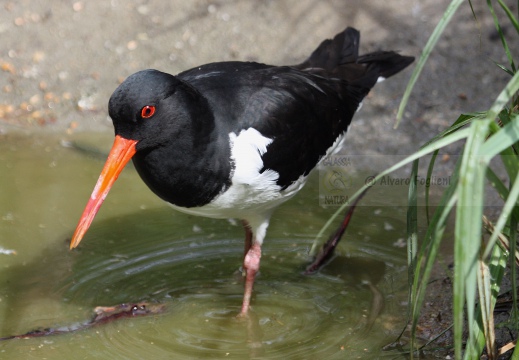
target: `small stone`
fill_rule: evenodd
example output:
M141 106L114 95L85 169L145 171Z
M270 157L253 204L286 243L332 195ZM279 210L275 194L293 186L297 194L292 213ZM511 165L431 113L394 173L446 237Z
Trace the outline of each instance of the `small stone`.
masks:
M137 39L141 41L145 41L149 40L148 34L144 32L142 33L137 34Z
M36 51L33 55L32 59L34 63L40 63L45 57L45 53L41 51Z
M137 11L142 15L147 15L149 12L149 7L146 5L141 5L137 7Z
M138 44L135 40L132 40L128 42L127 45L128 50L135 50L137 48Z
M37 95L34 95L29 99L29 103L33 105L35 105L39 103L40 103L41 99L41 98L39 94L35 94Z
M84 111L92 111L96 110L96 108L92 97L83 97L77 102L77 106L79 110Z
M39 119L43 117L43 115L41 111L37 110L31 113L31 117L34 119Z
M5 72L11 72L9 73L14 74L16 71L14 65L13 65L10 63L6 62L2 62L0 65L0 69Z
M73 4L73 10L77 12L79 12L83 10L84 6L83 2L79 1L78 1Z
M31 21L32 21L36 23L41 21L41 16L37 13L33 13L30 15Z
M386 222L384 222L384 230L387 231L394 230L394 228L390 223Z
M21 110L25 110L30 111L29 109L30 105L26 102L22 102L19 106Z

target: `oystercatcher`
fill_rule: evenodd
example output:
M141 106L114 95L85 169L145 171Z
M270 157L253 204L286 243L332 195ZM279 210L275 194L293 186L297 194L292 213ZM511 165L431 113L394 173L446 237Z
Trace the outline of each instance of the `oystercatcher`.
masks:
M109 113L115 129L115 141L69 246L74 249L80 242L117 177L130 159L143 180L154 193L180 211L205 217L242 219L245 230L245 251L243 263L246 278L241 314L246 314L249 308L254 279L260 265L261 248L273 209L293 196L302 188L310 172L322 158L340 146L350 123L362 100L376 83L399 72L415 59L389 51L380 51L358 56L360 34L356 29L348 28L331 39L323 41L307 60L296 66L275 66L252 62L217 62L196 67L175 76L152 69L140 71L128 77L115 91L109 101Z

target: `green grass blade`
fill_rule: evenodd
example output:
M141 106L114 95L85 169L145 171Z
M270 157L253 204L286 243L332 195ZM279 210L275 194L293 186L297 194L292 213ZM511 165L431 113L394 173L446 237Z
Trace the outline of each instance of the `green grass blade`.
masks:
M407 223L407 245L408 267L408 282L409 288L412 288L415 278L416 259L418 244L418 234L417 219L418 215L417 210L417 178L419 161L418 159L413 162L410 178L411 180L409 185L408 198ZM409 291L408 296L408 303L411 304L417 303L414 297L414 292ZM413 332L411 335L410 349L414 349L414 342L415 336ZM411 309L409 307L409 315Z
M495 225L495 230L488 241L484 256L488 256L497 239L499 233L502 232L504 227L508 220L511 213L516 205L519 194L519 177L517 177L514 182L512 186L509 194L502 209L501 213Z
M452 18L458 8L463 2L463 0L452 0L430 37L422 52L422 54L412 74L405 91L400 104L397 115L397 119L394 128L397 128L401 120L411 93L418 78L428 58L446 27Z
M497 0L499 4L504 11L507 15L510 21L510 22L514 27L517 33L519 34L519 23L517 19L514 16L512 12L502 0Z
M507 188L495 172L489 167L488 166L486 176L491 185L496 191L503 201L505 201L509 194L509 190Z
M430 221L429 212L429 208L430 186L430 181L434 167L435 161L437 157L439 150L437 150L433 152L428 168L426 178L425 199L425 203L426 219L428 225Z
M444 130L420 147L423 148L439 139L460 129L474 120L479 119L485 118L486 114L484 111L480 113L462 114L458 118L450 127Z
M410 281L412 279L414 272L414 262L416 258L417 240L417 176L419 161L418 159L413 162L413 165L410 177L411 180L409 185L408 200L407 223L407 230L408 252L408 264L410 268Z
M491 289L491 311L493 311L499 292L502 279L506 269L507 251L503 250L499 246L495 246L492 252L488 265L490 276L492 280ZM481 353L485 345L485 337L480 325L482 320L481 319L480 310L478 306L477 312L479 315L474 324L474 337L476 340L476 347L475 352L479 354ZM475 357L470 357L466 351L464 358L466 360L473 360ZM476 359L479 359L479 355Z
M510 220L510 232L509 236L510 250L510 261L511 277L512 289L517 289L517 273L516 258L515 256L517 248L517 228L519 219L513 211ZM517 295L517 291L512 291L512 300L513 304L512 311L512 318L517 324L519 317L518 308L517 306L518 302ZM517 206L515 208L517 211Z
M478 314L481 320L481 326L483 330L487 352L490 358L495 358L496 353L495 342L494 322L492 304L491 278L489 268L485 263L483 259L481 259L477 262L479 263L477 281L478 279L479 306L479 310ZM480 353L482 349L478 347L476 352Z
M512 356L511 355L510 360L519 360L519 346L515 346Z
M485 143L481 148L481 153L485 158L488 163L491 159L491 158L501 153L509 147L509 151L512 151L511 147L517 142L519 141L519 114L513 117L512 121L500 129L494 122L491 126L491 128L498 127L498 129ZM512 170L514 174L513 177L517 174L517 158L512 152L508 152L505 154L509 155L509 161L516 161L511 164L509 170Z
M481 226L473 226L480 223L483 215L484 182L486 170L485 163L480 161L480 151L488 131L490 121L474 121L470 127L470 134L466 143L460 170L460 178L458 184L458 193L459 199L456 214L454 257L455 264L453 289L454 293L453 311L454 325L455 358L460 359L462 352L462 343L464 304L467 303L466 314L469 328L466 351L473 358L477 358L474 335L474 315L477 273L477 260L481 245Z
M487 118L493 119L497 118L502 109L506 106L509 101L513 99L513 98L517 93L519 89L519 73L515 73L515 74L510 80L505 87L498 96L491 107L487 113Z
M519 159L515 150L519 136L519 120L518 116L514 116L503 128L499 127L495 122L490 122L490 129L493 134L484 146L482 151L485 155L484 156L485 161L489 162L496 152L500 152L500 156L509 178L512 183L519 173ZM506 111L502 110L500 114Z
M411 303L411 345L413 345L421 309L425 298L426 290L437 255L446 225L448 216L451 212L457 200L456 189L457 191L457 179L459 168L459 163L453 175L451 183L444 193L434 213L426 233L424 241L422 245L416 261L416 273L414 279L413 285L409 291L413 293L412 297L415 301ZM422 266L425 267L422 273Z
M495 65L511 76L515 75L514 74L514 72L510 69L494 60L491 61L494 62Z
M503 124L501 125L506 125L510 123L511 120L510 115L508 109L503 109L499 114L498 116L500 121ZM513 77L513 74L512 75Z
M493 8L491 0L487 0L487 4L493 17L494 23L500 38L508 60L514 73L516 72L516 70L512 55L506 40L503 33L501 26Z

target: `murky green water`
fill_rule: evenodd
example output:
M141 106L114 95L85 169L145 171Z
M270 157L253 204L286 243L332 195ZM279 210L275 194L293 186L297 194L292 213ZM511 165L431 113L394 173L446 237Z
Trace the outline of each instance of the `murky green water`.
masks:
M68 325L89 320L94 306L143 301L166 303L167 311L163 314L120 320L70 334L0 342L0 358L13 359L93 359L187 359L244 358L293 359L316 358L329 359L378 358L382 346L394 340L404 324L406 309L406 282L405 249L394 245L405 233L405 208L387 206L391 198L405 196L405 192L374 193L366 198L366 203L385 205L359 207L338 251L339 256L319 274L307 276L300 274L308 261L307 254L315 235L333 211L319 206L317 176L313 177L302 192L274 214L263 250L262 267L255 285L252 316L247 320L235 318L241 306L243 284L236 272L241 263L243 251L243 232L239 223L188 216L171 210L149 191L130 167L119 178L78 250L68 251L68 242L102 167L102 160L62 146L58 137L0 135L0 247L17 251L17 255L0 255L0 336L22 334L33 329ZM374 292L361 283L367 279L384 295L384 310L367 334L362 331L372 313ZM77 141L106 149L112 144L112 136L84 134Z

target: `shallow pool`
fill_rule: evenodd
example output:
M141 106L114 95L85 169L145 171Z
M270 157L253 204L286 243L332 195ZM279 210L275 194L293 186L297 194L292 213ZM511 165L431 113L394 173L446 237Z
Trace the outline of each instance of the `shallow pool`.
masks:
M319 205L318 175L314 174L303 191L274 213L264 246L261 270L256 280L250 319L236 319L241 305L243 282L238 270L243 256L243 231L239 221L205 219L175 212L151 193L130 166L121 174L78 250L68 251L68 242L103 165L102 153L110 147L113 138L105 134L81 134L74 139L80 148L69 148L55 135L5 135L0 135L0 248L6 254L0 254L0 336L22 334L34 329L69 325L89 320L95 306L142 301L166 304L165 313L136 318L123 319L83 330L60 335L0 342L0 358L49 359L167 359L242 359L246 358L291 359L317 358L328 359L373 359L380 356L382 346L393 341L402 329L406 320L407 282L406 251L400 246L405 236L405 207L389 205L392 198L405 198L405 188L395 191L373 190L357 210L334 260L318 274L306 276L301 273L308 261L308 252L319 230L336 208L324 208ZM377 302L377 291L383 295L383 303Z

